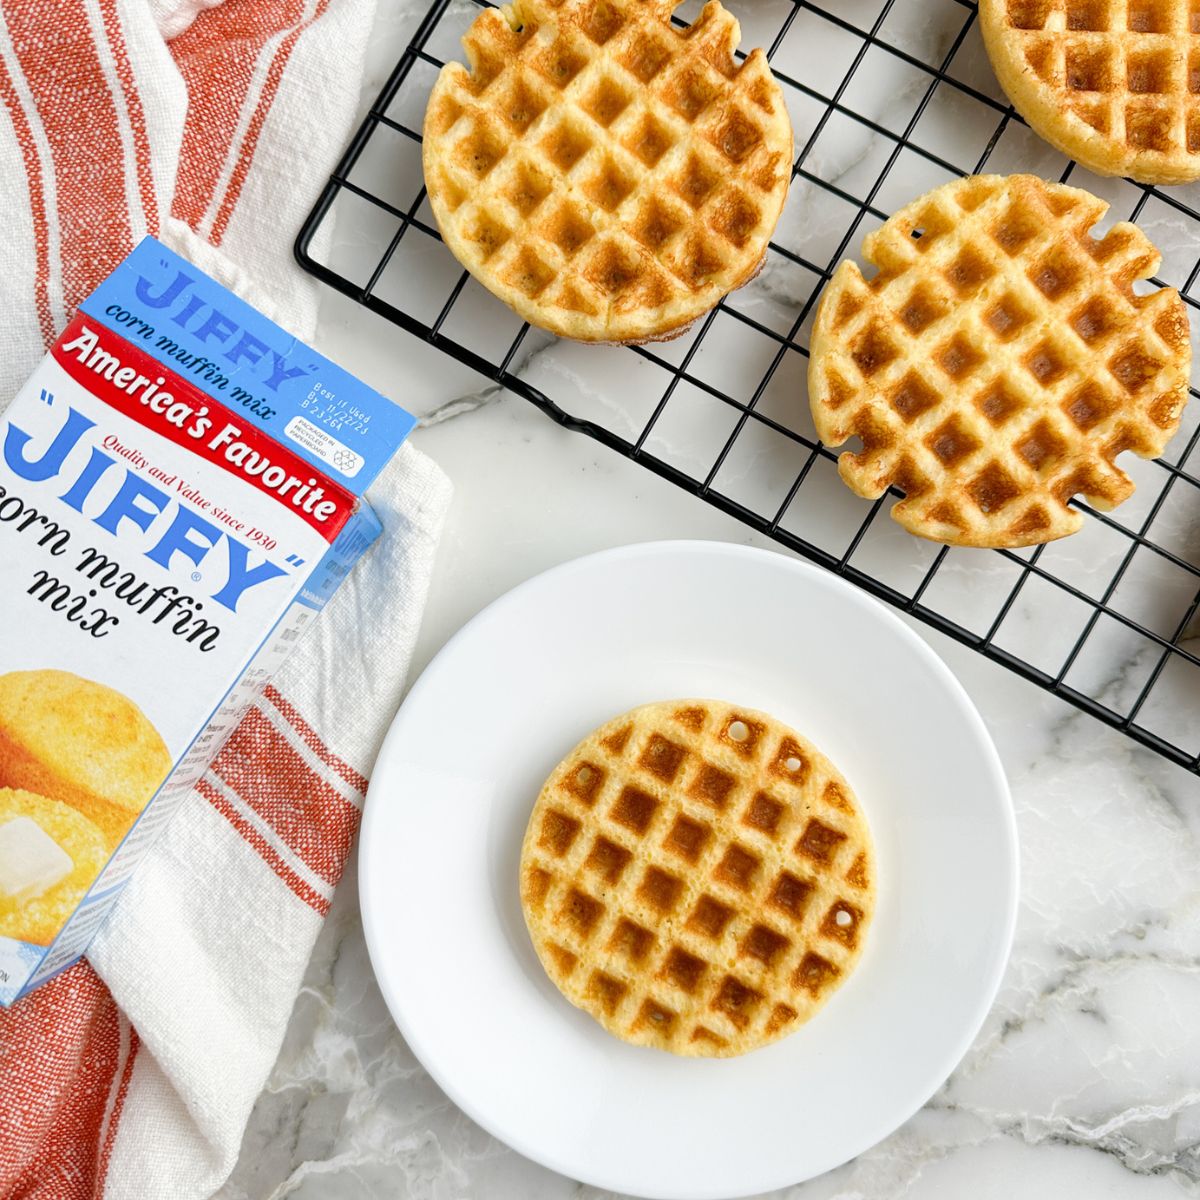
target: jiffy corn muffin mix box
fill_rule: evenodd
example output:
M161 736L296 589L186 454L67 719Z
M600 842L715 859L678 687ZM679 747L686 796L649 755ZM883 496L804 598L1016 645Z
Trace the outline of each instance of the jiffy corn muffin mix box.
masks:
M288 334L154 239L146 239L90 297L0 420L0 955L0 1003L7 1004L79 958L141 857L264 683L381 528L361 496L412 428L414 418Z

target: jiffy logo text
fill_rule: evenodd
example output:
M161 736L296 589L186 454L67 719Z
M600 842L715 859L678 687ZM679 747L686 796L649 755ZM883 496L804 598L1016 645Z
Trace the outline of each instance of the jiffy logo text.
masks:
M235 613L240 598L251 588L287 573L284 568L267 559L251 564L251 556L256 552L114 458L100 446L93 443L81 469L63 474L68 458L96 423L74 407L68 407L66 418L49 441L38 445L32 435L13 423L8 427L3 444L4 463L19 477L35 484L54 482L65 488L59 493L62 502L117 538L132 529L145 536L142 552L150 561L168 570L183 565L187 571L216 562L220 584L211 594L212 600ZM116 491L107 502L95 503L99 481L121 477Z

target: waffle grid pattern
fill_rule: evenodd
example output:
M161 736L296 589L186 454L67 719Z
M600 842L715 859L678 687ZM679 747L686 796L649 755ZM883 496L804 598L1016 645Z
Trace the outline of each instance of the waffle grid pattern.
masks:
M998 71L1024 113L1047 139L1104 174L1130 173L1144 179L1172 184L1200 177L1200 4L1187 0L984 0L985 28Z
M853 261L841 265L823 294L814 332L810 393L818 432L826 445L837 446L858 434L864 449L842 455L838 469L856 493L874 499L896 484L907 494L891 513L907 530L940 540L976 546L1023 546L1071 534L1083 523L1083 514L1066 503L1079 492L1096 508L1110 509L1130 496L1135 485L1113 460L1126 449L1148 458L1161 453L1176 428L1187 396L1190 349L1184 304L1169 288L1139 297L1131 285L1153 273L1160 255L1136 226L1119 223L1098 240L1089 233L1104 216L1105 205L1085 192L1027 177L980 176L946 185L897 214L864 242L863 255L879 269L868 284Z
M1036 141L1000 93L979 41L975 0L932 0L917 17L906 0L863 0L848 8L816 0L787 0L773 34L746 27L745 36L764 47L793 114L801 110L788 208L803 202L805 221L825 231L820 241L784 240L788 211L769 249L762 279L778 270L797 293L785 322L729 296L672 347L641 346L602 353L626 356L630 370L657 373L662 383L645 409L616 397L607 412L586 405L573 373L528 375L527 358L541 346L536 332L518 323L505 332L478 325L467 271L439 276L431 267L448 259L428 209L419 165L420 128L428 87L486 0L435 0L318 201L297 243L301 262L319 280L536 406L560 425L585 434L808 559L1058 696L1192 773L1200 774L1200 650L1193 639L1200 602L1200 548L1165 536L1161 522L1174 510L1200 513L1200 405L1195 387L1181 428L1162 459L1138 465L1136 494L1110 516L1075 498L1085 526L1069 540L1029 551L997 550L987 560L997 568L986 615L972 620L940 589L944 578L983 562L977 551L931 547L914 552L915 575L901 579L883 569L872 550L890 538L907 537L888 517L896 491L865 505L835 477L836 453L818 442L794 383L807 368L808 333L822 284L875 226L934 185L970 174L1014 169L1012 148ZM1200 236L1200 203L1186 191L1120 184L1110 216L1141 223L1156 214L1190 237ZM708 466L673 459L656 444L656 432L699 401L726 415ZM760 494L742 494L725 484L724 468L767 441L787 464L783 483ZM827 139L857 134L872 136L879 155L861 165L858 183L830 177L820 157ZM858 105L864 78L899 71L913 88L911 105L883 120ZM705 370L707 349L731 329L760 365L736 387ZM1194 252L1161 281L1178 287L1194 327L1200 328L1200 253ZM1082 583L1054 548L1089 546L1113 565L1102 586ZM1146 668L1128 675L1120 695L1092 682L1092 665L1107 679L1119 663L1112 639L1123 656L1137 651ZM358 257L319 251L336 212L340 228L354 227ZM1111 195L1072 163L1048 160L1040 174ZM398 162L406 144L415 152L387 187L368 172L374 156ZM1037 643L1007 641L1012 617L1034 608ZM398 269L419 276L420 295L391 293L387 285ZM833 36L847 48L841 61L809 49ZM786 413L769 402L782 380L791 398ZM936 52L922 53L916 31L936 31ZM977 117L979 139L963 140L965 114ZM893 194L890 183L900 171L913 178ZM591 368L580 360L573 369L587 382ZM1083 618L1064 623L1063 606ZM1177 582L1164 594L1163 577Z
M782 1036L810 1017L845 978L861 954L873 902L873 868L867 835L848 788L823 756L757 713L685 702L647 706L606 725L556 768L533 811L522 857L522 897L534 943L548 973L565 995L621 1038L686 1054L719 1056L743 1052Z
M650 4L635 16L623 1L524 0L518 33L497 9L485 10L464 37L471 73L454 65L442 74L430 100L423 148L438 224L459 259L523 316L553 331L590 340L652 340L677 333L757 270L787 191L792 140L781 96L761 53L736 63L737 23L723 7L708 7L686 35L669 26L669 9Z

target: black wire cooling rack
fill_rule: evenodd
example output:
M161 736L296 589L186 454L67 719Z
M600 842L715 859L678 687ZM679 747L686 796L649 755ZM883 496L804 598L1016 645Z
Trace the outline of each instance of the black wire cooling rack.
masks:
M522 323L466 275L441 243L426 201L420 166L420 131L428 88L484 0L436 0L361 125L297 239L298 261L319 279L532 403L561 425L591 437L1071 703L1197 774L1200 766L1200 479L1191 458L1200 437L1200 405L1193 401L1164 459L1121 462L1139 486L1133 498L1108 515L1076 501L1088 518L1081 533L1025 552L950 549L912 538L887 517L894 493L868 505L836 479L835 455L817 442L803 397L808 331L820 287L843 257L856 255L862 236L906 202L949 178L980 171L1026 170L1082 185L1111 201L1110 219L1136 219L1165 252L1159 282L1177 286L1192 309L1200 262L1200 187L1164 190L1091 176L1040 143L1010 108L989 70L969 0L734 0L728 2L742 24L743 46L765 45L792 115L797 151L789 200L759 280L727 298L683 339L657 346L618 348L559 343ZM337 213L338 238L315 236ZM691 0L674 17L695 16Z

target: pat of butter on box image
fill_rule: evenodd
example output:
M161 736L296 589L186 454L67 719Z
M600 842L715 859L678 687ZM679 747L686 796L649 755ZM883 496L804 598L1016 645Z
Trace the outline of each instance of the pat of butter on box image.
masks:
M40 896L57 884L72 871L74 863L69 854L30 817L18 816L0 825L0 897L17 902Z
M0 849L0 1003L6 1006L81 956L140 859L299 636L382 530L363 495L414 426L414 417L296 339L159 242L147 237L91 295L0 419Z

